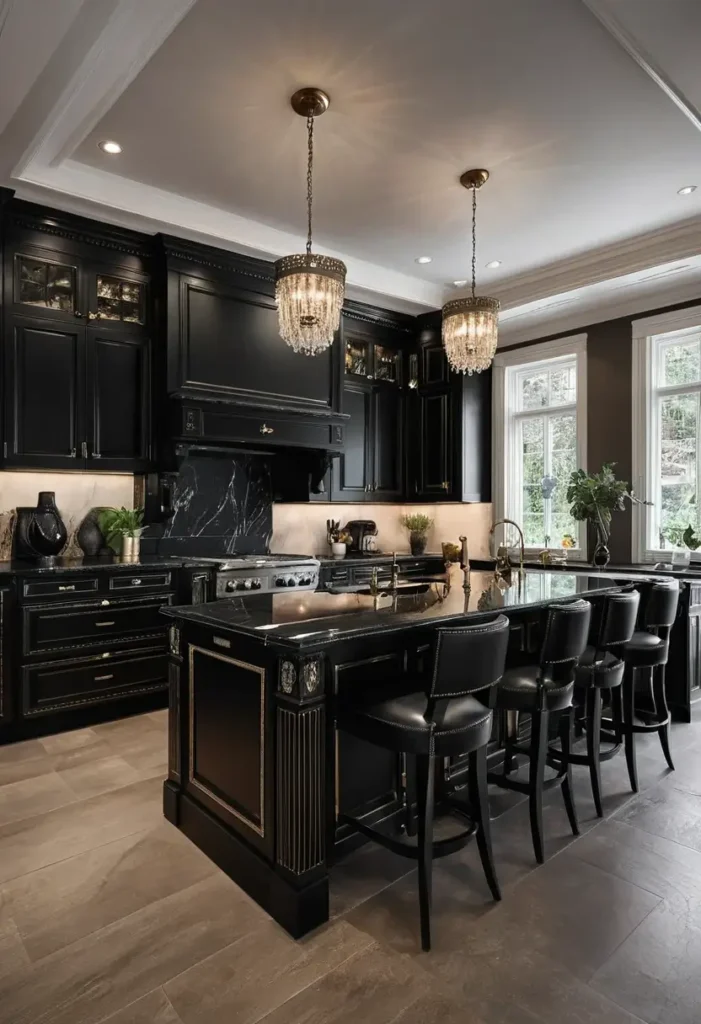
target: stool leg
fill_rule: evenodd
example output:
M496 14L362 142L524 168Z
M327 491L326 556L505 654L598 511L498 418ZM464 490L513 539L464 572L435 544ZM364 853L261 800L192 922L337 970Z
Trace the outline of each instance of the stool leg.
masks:
M487 750L486 746L469 753L468 774L468 794L472 813L478 824L476 839L483 870L494 900L501 900L501 893L494 862L493 856L487 782Z
M663 753L669 768L674 771L674 765L671 755L669 743L669 711L666 698L665 675L665 666L660 666L653 670L653 697L656 716L662 724L658 727L658 733Z
M431 913L432 879L432 858L435 764L435 758L431 756L419 755L416 760L418 827L418 873L421 937L422 950L426 951L430 950L431 944L430 917Z
M587 693L587 725L586 729L587 749L587 756L592 790L597 816L603 818L603 811L601 797L600 735L601 731L602 703L601 690L597 687L590 687Z
M541 864L544 863L542 805L544 774L547 751L548 729L549 714L544 709L532 712L531 723L531 742L529 776L529 807L532 838L536 860Z
M623 710L623 728L626 760L631 788L635 793L639 790L636 761L635 740L635 735L633 731L634 719L635 670L626 665L624 679L622 685L623 692L622 696Z
M614 730L614 734L616 743L623 743L623 715L622 692L622 684L611 689L611 711Z
M576 708L574 706L560 715L559 729L562 757L561 774L564 774L562 789L565 806L572 831L574 835L580 835L574 799L572 780L572 766L569 759L574 739L574 732Z

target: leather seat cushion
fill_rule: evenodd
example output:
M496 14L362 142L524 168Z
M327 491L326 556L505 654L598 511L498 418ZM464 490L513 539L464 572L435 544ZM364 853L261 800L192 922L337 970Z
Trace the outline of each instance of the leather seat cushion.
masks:
M339 710L338 724L339 728L376 745L400 752L419 754L429 754L430 728L424 717L429 702L423 691L394 697L380 702L356 705L346 702ZM446 756L474 751L487 744L491 736L492 712L471 695L449 699L442 724L434 730L434 755Z
M497 709L504 710L533 711L539 708L539 685L540 667L536 665L510 669L505 672L497 687L496 698ZM565 683L546 681L544 685L546 693L545 707L550 711L559 711L571 705L574 682Z
M611 688L622 684L625 666L622 660L609 651L602 653L593 646L588 646L579 661L575 677L575 689L581 689L591 687Z
M636 631L631 639L624 649L623 655L625 662L635 667L650 667L667 663L668 643L655 635L646 631Z

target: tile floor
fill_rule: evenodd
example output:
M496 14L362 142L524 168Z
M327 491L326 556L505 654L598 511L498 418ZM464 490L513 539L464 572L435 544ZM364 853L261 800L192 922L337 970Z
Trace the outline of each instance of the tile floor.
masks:
M641 737L639 758L642 792L631 797L622 756L604 765L606 820L595 819L585 770L576 769L582 837L572 840L558 792L549 793L546 806L547 864L537 869L533 862L525 803L493 793L495 851L505 896L500 905L490 903L473 846L435 866L434 951L419 953L415 878L410 863L375 847L363 848L334 870L331 923L296 943L161 816L161 783L165 768L165 711L75 732L0 748L0 1021L4 1024L221 1024L356 1024L586 1024L697 1024L701 1002L701 721L673 728L677 772L667 773L655 737Z

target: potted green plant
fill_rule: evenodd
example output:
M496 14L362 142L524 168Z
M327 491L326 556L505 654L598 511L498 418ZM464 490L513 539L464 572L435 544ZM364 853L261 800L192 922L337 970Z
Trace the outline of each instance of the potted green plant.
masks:
M633 504L651 504L636 497L629 484L616 478L613 469L615 463L602 464L601 472L594 474L588 474L580 468L571 474L567 491L567 501L571 504L570 513L576 521L585 521L592 524L596 533L596 543L592 561L593 566L604 567L609 563L610 555L608 546L613 511L624 511L626 500Z
M137 561L140 553L140 538L144 529L143 522L144 508L132 509L108 507L101 510L98 515L99 526L109 546L126 561Z
M410 532L410 548L412 555L421 555L425 552L427 541L427 534L433 524L433 519L424 514L418 513L412 514L401 516L401 523Z

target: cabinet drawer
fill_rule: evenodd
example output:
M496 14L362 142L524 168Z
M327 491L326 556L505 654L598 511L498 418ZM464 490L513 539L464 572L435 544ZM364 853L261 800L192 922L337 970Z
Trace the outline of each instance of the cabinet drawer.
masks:
M127 573L111 576L109 582L109 586L110 590L121 591L128 591L154 589L158 588L162 589L170 586L172 577L170 572L155 574Z
M186 437L196 437L216 441L256 441L267 445L282 444L304 447L324 449L331 447L341 448L343 443L343 427L301 419L292 415L286 416L273 412L268 414L263 411L251 416L242 415L225 409L193 409L183 408L182 434Z
M23 581L22 593L24 597L44 597L55 596L63 598L69 598L73 595L86 595L97 592L99 586L97 577L80 577L82 578L69 580L63 579L35 580L27 580Z
M371 580L376 569L378 579L387 579L391 578L392 572L392 567L390 562L377 565L369 565L356 568L354 572L354 578L356 583L363 583Z
M67 661L46 663L24 668L22 672L22 715L29 717L99 703L166 688L168 675L168 658L165 647L160 651L150 651L135 655L85 658Z
M172 599L168 598L156 598L150 602L113 602L107 607L92 605L69 608L41 605L24 609L23 650L26 657L52 651L60 651L128 643L141 636L165 634L167 626L165 619L160 614L160 608Z

